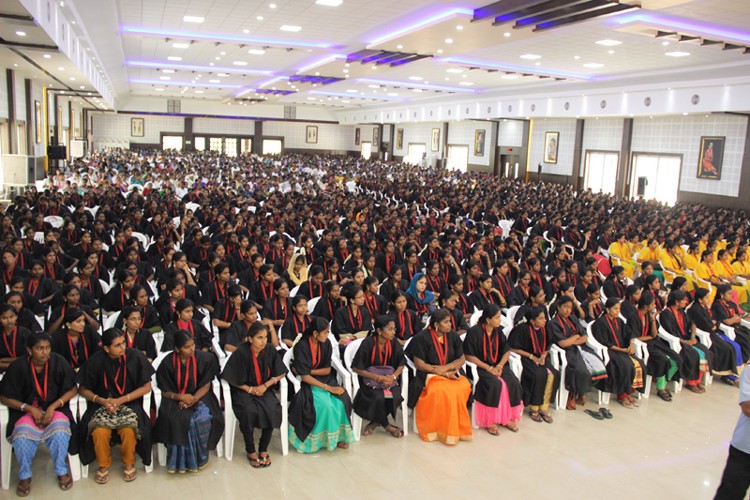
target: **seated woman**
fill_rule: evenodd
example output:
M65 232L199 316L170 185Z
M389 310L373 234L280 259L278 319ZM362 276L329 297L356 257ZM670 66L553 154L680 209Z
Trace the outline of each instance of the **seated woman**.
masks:
M85 322L92 330L98 330L100 326L99 322L95 319L95 315L91 308L80 303L80 289L71 283L63 286L61 293L64 300L63 306L53 309L46 323L46 330L52 335L60 329L64 322L67 310L79 310L83 312L85 317Z
M415 311L419 317L425 319L432 311L436 309L435 295L431 292L427 290L427 279L423 273L419 272L414 275L406 291L407 303L408 308Z
M523 269L519 273L518 284L513 289L507 299L509 306L519 306L525 304L529 298L531 279L531 275L528 270Z
M587 324L596 320L603 312L603 306L600 292L600 288L597 284L592 282L586 287L586 300L581 305L581 307L585 313L584 320Z
M271 320L274 327L278 329L284 323L291 313L291 299L289 298L290 290L288 285L285 280L278 278L273 282L273 296L264 303L261 314L264 319Z
M282 278L286 280L291 290L292 289L298 286L301 288L302 284L306 283L308 279L308 272L306 262L306 258L304 254L298 252L293 254L292 258L290 259L287 267L282 274Z
M608 298L617 298L622 299L625 295L625 289L628 285L623 266L613 266L612 271L604 282L603 287L604 295Z
M463 276L458 274L453 274L449 276L448 285L448 289L454 292L457 298L456 306L462 314L466 315L473 313L473 307L470 302L467 295L464 292L464 284L465 282Z
M343 352L343 348L359 336L364 337L363 331L369 333L372 329L371 318L367 310L364 306L364 293L358 286L353 283L348 283L343 287L342 294L347 300L348 305L337 310L334 316L332 331Z
M459 309L457 306L459 298L458 294L452 290L445 290L441 295L438 301L441 308L447 310L451 316L452 329L461 335L467 332L469 328L469 325L464 314Z
M750 287L746 281L744 282L738 280L737 274L731 264L732 256L728 251L723 249L718 251L716 261L713 265L714 271L719 278L727 281L737 293L737 300L738 304L744 304L748 302L748 291Z
M750 330L742 324L742 319L748 319L750 315L742 310L731 300L734 292L729 285L719 285L716 290L716 295L711 308L713 314L717 321L732 328L735 334L735 342L741 347L742 353L742 359L746 362L750 357ZM724 341L730 338L725 336Z
M534 421L552 423L553 419L548 410L559 386L559 372L552 367L548 352L552 342L546 331L547 313L546 308L540 307L532 307L527 311L525 316L526 322L519 324L513 328L508 339L509 347L522 358L523 371L521 379L524 405L529 408L529 416Z
M16 490L17 495L23 497L28 496L31 489L32 463L40 443L44 442L49 450L61 490L69 490L73 484L67 461L69 450L76 453L75 424L68 403L77 393L75 374L67 361L51 351L50 338L45 332L33 332L25 338L24 353L18 352L19 356L10 365L4 376L0 392L0 402L9 408L9 418L5 437L12 443L15 455L19 463L19 483Z
M127 347L141 351L146 356L149 361L153 361L157 356L156 345L152 333L148 330L142 327L143 322L141 309L135 306L128 306L121 311L120 316L124 322L122 330L125 338Z
M130 291L136 283L136 275L124 269L120 269L115 275L116 283L104 297L100 304L104 311L114 312L119 311L124 307L130 303Z
M462 371L465 360L462 343L459 336L452 329L450 312L439 308L431 315L428 327L413 337L406 350L406 355L413 360L417 373L410 387L408 405L415 410L415 421L421 440L429 442L438 440L447 445L454 445L461 441L472 441L472 429L467 407L467 403L471 395L471 384Z
M251 300L244 300L240 306L240 319L234 322L231 327L227 330L224 337L220 337L219 342L222 349L228 353L235 351L239 345L245 342L249 330L252 325L257 322L265 325L268 330L268 342L275 348L280 345L280 340L270 320L261 319L258 313L260 306Z
M268 326L255 322L250 325L240 345L232 353L223 369L222 378L229 383L232 397L232 408L237 419L245 441L246 454L252 467L257 468L271 466L271 460L267 451L272 435L273 429L281 426L281 406L271 387L283 379L287 371L273 345L269 341ZM257 451L254 440L254 428L260 428L261 434Z
M323 285L324 293L318 301L312 313L313 316L321 317L329 321L333 321L336 311L346 306L346 302L341 298L341 287L336 281L326 281Z
M134 285L130 293L131 303L141 311L141 323L140 327L150 332L157 332L162 329L158 312L155 307L151 304L146 288L140 285ZM115 327L122 329L123 321L123 316L120 314L115 322Z
M293 370L302 380L302 387L292 398L289 411L289 442L301 453L313 453L321 449L348 448L349 444L355 441L349 417L351 410L351 400L344 388L339 386L335 372L331 367L333 348L328 339L329 333L329 324L323 318L313 317L310 324L293 349Z
M525 315L527 311L533 308L540 308L544 309L545 317L549 322L549 313L546 306L546 295L543 289L537 285L532 285L529 290L529 295L526 303L520 306L515 315L514 320L514 324L517 324L521 322L525 319Z
M503 301L500 305L507 308L507 302L506 300L509 296L513 288L512 278L510 265L506 259L498 259L495 263L495 270L492 277L493 288L497 290L503 298Z
M143 409L143 397L151 392L151 380L154 370L144 355L138 350L127 348L125 338L120 330L113 328L103 331L102 350L97 351L81 368L78 374L80 393L89 403L86 411L77 424L80 442L80 456L82 465L88 465L96 459L98 466L95 479L98 484L107 484L112 463L111 448L112 431L116 431L120 439L124 479L128 482L136 479L135 452L140 456L144 465L150 465L152 452L151 422Z
M242 300L242 291L239 285L231 285L227 288L226 297L219 300L215 305L214 310L211 315L211 324L217 328L220 339L225 336L226 331L233 323L239 319L239 313Z
M392 308L390 314L394 317L396 328L396 332L395 339L403 346L406 341L424 328L422 321L415 311L408 309L408 302L405 292L397 291L393 297L392 302Z
M409 281L403 279L403 272L401 267L393 266L392 271L387 280L384 281L380 289L380 294L389 301L396 291L401 291L405 292L409 285Z
M190 333L184 330L178 330L174 336L174 351L162 359L156 372L156 384L163 393L154 430L154 441L163 443L167 450L167 473L197 472L208 465L208 452L215 449L224 429L224 418L218 401L212 389L212 382L219 373L219 367L216 357L211 353L206 353L195 349L195 342Z
M374 276L369 276L364 279L363 286L365 302L365 305L371 318L385 314L388 310L389 302L382 297L378 292L379 284L378 278Z
M200 321L193 318L194 306L193 302L189 299L179 299L175 306L177 318L174 322L169 324L164 331L164 338L160 352L169 352L174 350L174 334L179 330L187 330L195 340L198 349L204 351L208 351L212 348L213 336Z
M86 324L87 319L83 310L79 309L69 309L65 312L64 323L62 329L57 330L52 336L51 340L52 344L52 350L65 358L76 372L81 366L95 353L101 348L101 339L97 331Z
M0 305L0 339L3 339L0 343L0 373L5 372L13 361L25 355L26 340L31 334L30 330L17 324L18 314L15 308L7 303Z
M402 347L395 337L396 323L393 317L380 315L375 318L375 334L365 338L359 347L352 363L352 369L359 377L360 387L353 402L353 411L362 418L370 421L363 431L364 436L370 436L378 426L382 426L388 433L397 438L403 436L403 430L389 422L389 414L395 419L397 410L403 401L400 383L400 378L405 362Z
M697 288L695 294L697 300L687 309L688 315L697 328L709 333L711 341L710 351L713 355L713 375L720 375L725 383L739 387L739 381L737 375L737 367L743 365L741 349L736 343L726 341L719 335L718 324L709 306L709 291L704 288Z
M652 274L643 279L643 288L642 295L650 295L653 297L656 311L661 312L665 306L664 298L666 297L666 291L662 292L662 286L657 275ZM672 284L678 283L679 285L684 278L678 276Z
M606 366L608 375L606 391L616 393L618 402L626 408L631 409L639 406L630 395L636 390L644 390L644 370L643 361L634 356L635 348L629 331L625 328L623 320L619 316L621 311L620 298L611 297L606 300L603 314L592 323L592 332L594 337L600 344L608 349L610 361Z
M636 262L633 258L627 239L627 234L622 232L616 234L613 242L609 247L608 251L611 257L615 257L621 267L623 267L626 276L633 280L635 274L635 270L637 266Z
M33 311L24 306L23 299L23 294L16 292L10 292L1 297L2 303L13 306L16 311L18 316L17 321L18 325L26 328L31 331L42 331L42 327Z
M695 333L695 326L685 311L688 301L686 293L678 290L670 292L667 301L667 306L659 315L659 323L668 333L678 338L683 347L680 352L683 362L681 376L685 381L688 389L696 393L705 393L705 387L702 382L704 374L709 372L711 368L711 355L706 347L698 344Z
M561 349L565 350L567 365L565 375L566 379L565 388L569 391L566 409L575 410L577 405L586 405L586 395L595 384L598 388L604 386L604 382L608 377L604 363L587 344L588 337L586 332L573 314L574 299L569 296L562 296L556 303L556 315L546 325L548 335Z
M313 265L308 272L309 279L298 286L300 287L296 295L303 295L309 300L318 297L322 297L324 294L324 272L322 267Z
M647 374L653 376L657 390L657 396L667 402L672 401L672 395L667 389L667 382L678 380L682 363L682 359L677 352L673 351L665 340L658 337L658 326L655 318L658 313L654 295L644 292L636 285L629 285L626 291L626 299L621 304L621 314L626 321L624 326L631 339L639 340L647 344L649 356L646 368Z
M475 403L475 422L481 428L485 428L492 435L499 435L498 425L503 426L514 432L518 431L517 423L523 414L522 389L521 385L508 363L511 352L501 326L502 313L498 305L491 304L484 309L477 325L469 329L463 343L466 360L477 365L478 377L474 393Z
M469 298L474 307L478 310L483 310L489 305L507 306L505 299L500 292L493 287L492 277L486 274L478 277L478 287L470 294Z
M308 303L307 298L303 295L296 295L291 300L291 313L282 326L282 338L280 339L288 348L292 347L296 338L306 330L310 323L310 317L308 314Z

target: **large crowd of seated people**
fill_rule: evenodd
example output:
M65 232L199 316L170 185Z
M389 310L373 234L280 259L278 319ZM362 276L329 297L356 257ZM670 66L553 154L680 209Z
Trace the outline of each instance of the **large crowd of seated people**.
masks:
M670 403L678 386L700 395L713 379L736 387L738 372L750 357L748 215L742 212L682 204L669 207L652 201L621 199L557 184L527 182L484 174L423 170L409 165L351 157L295 154L229 157L214 153L107 150L76 162L51 176L42 189L29 188L0 213L1 280L6 292L0 303L0 400L5 407L2 425L19 467L18 496L31 493L32 461L41 442L48 447L61 490L71 489L76 471L95 463L94 481L107 484L112 466L112 444L119 446L124 481L136 480L136 455L150 468L154 445L164 446L168 473L197 472L205 467L229 425L238 423L252 468L271 467L269 447L274 429L282 427L283 439L301 453L347 448L359 438L381 430L398 439L409 430L396 419L399 409L411 408L419 438L451 445L472 439L474 426L494 435L520 429L524 412L532 422L553 423L551 408L583 410L597 420L614 418L607 405L586 400L594 390L605 403L610 392L626 410L638 406L653 384L657 398Z

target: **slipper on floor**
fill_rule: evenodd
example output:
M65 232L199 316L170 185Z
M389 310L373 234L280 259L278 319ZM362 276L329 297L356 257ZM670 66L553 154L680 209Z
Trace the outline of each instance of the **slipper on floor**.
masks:
M587 409L583 412L598 420L604 420L605 417L600 413L589 409Z

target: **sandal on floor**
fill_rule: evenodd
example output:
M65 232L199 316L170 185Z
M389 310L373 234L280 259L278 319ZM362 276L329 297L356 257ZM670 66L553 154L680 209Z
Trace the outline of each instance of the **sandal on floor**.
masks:
M249 461L252 468L256 468L257 469L262 467L263 466L260 459L256 457L257 458L253 458L252 459L251 454L247 454L247 457Z
M345 442L342 441L337 443L337 447L341 449L347 449L349 448L349 444Z
M137 470L134 465L129 468L123 468L123 478L126 482L130 482L134 481L137 477Z
M519 431L519 429L516 423L515 422L511 422L505 425L505 426L509 431L514 432L514 433Z
M106 469L98 469L95 476L95 480L98 484L102 484L102 485L107 483L109 478L109 470L108 468Z
M385 429L390 435L396 438L402 438L404 434L403 430L398 427L394 425L388 425Z
M632 400L626 399L624 399L619 401L622 406L629 409L635 409L635 405L634 405Z
M537 422L541 422L543 421L538 411L531 411L530 413L529 411L529 416L533 421Z
M372 435L375 430L378 426L379 424L375 422L370 422L365 428L362 433L366 436L368 436Z
M586 403L587 402L586 397L585 395L578 395L578 396L576 399L576 403L577 405L584 406Z
M270 467L272 463L269 453L265 453L265 456L263 456L263 453L261 453L260 460L261 465L263 468Z
M499 430L497 425L490 426L492 427L487 428L488 433L494 436L499 436Z
M73 485L73 481L71 475L69 474L63 474L65 475L58 476L58 483L61 490L65 491L70 490Z
M672 402L672 398L668 391L657 391L656 395L664 401L668 402Z
M604 420L605 417L600 413L589 409L587 409L583 412L598 420Z
M31 490L31 479L20 480L17 486L16 492L18 497L25 497L29 495Z
M693 385L687 385L686 383L686 388L692 392L696 393L697 394L701 394L701 392L699 388L697 386Z
M613 418L613 414L611 413L609 409L605 408L601 407L603 408L599 408L599 412L601 416L602 416L606 419L611 419Z
M553 419L551 415L547 412L540 412L540 415L544 422L548 423L549 424L553 423Z

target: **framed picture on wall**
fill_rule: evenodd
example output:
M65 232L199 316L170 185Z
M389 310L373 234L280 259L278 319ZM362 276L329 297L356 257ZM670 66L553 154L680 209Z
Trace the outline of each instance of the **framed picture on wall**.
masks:
M475 130L474 155L475 156L484 156L485 143L486 137L486 130L482 129Z
M404 128L399 128L398 130L397 128L396 141L396 149L403 149Z
M131 137L144 137L145 133L144 118L131 118Z
M358 146L361 144L361 132L360 128L355 128L355 145Z
M440 129L438 128L434 128L432 129L431 140L431 151L437 151L439 150L440 138Z
M697 177L703 179L720 180L721 176L723 161L723 157L726 137L718 137L702 136L701 141L697 173Z
M378 126L376 126L373 130L373 146L376 150L379 149L380 140L379 139L379 131L380 131Z
M42 143L42 121L41 102L34 100L35 118L35 143Z
M306 143L311 144L317 144L318 140L318 127L316 126L307 126L306 129Z
M559 141L559 132L545 132L544 145L544 163L556 164L557 162Z

